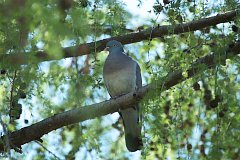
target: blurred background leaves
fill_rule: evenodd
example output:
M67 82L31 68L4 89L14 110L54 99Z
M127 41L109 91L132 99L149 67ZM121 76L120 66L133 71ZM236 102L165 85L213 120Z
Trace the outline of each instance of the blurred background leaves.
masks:
M203 71L195 77L185 81L164 92L160 90L148 94L141 103L143 115L143 131L144 147L141 152L130 153L126 150L121 121L117 113L59 129L48 134L43 137L44 145L61 159L139 159L141 153L142 159L163 159L167 158L174 159L239 159L240 152L239 148L240 142L239 132L240 110L240 95L239 56L232 59L228 59L225 66L219 65L211 70L205 70L206 66L200 66ZM156 0L150 11L154 16L148 19L144 19L134 16L132 12L126 9L127 4L119 0L47 0L41 1L31 0L9 0L0 2L0 54L26 53L30 54L37 50L44 50L57 59L62 59L62 47L72 46L101 39L112 36L121 35L153 26L169 24L175 25L239 8L239 1L235 0L218 1L176 0ZM26 65L19 67L4 68L4 60L1 61L0 99L2 118L7 125L10 132L29 125L56 114L78 106L82 106L102 101L109 98L102 79L102 67L106 54L91 53L91 55ZM168 74L179 69L186 71L196 59L214 52L222 56L225 48L239 39L240 20L238 15L233 22L210 27L203 30L162 37L125 46L126 52L140 63L144 85L150 83L157 79L163 79ZM23 155L12 151L11 157L18 159L54 159L53 155L39 145L33 142L23 146ZM136 27L132 25L132 21L140 21L142 26ZM139 0L138 8L143 6L144 2ZM160 13L160 18L156 18Z

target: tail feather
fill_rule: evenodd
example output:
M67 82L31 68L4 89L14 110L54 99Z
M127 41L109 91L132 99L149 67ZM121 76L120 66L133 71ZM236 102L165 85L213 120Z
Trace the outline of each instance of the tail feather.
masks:
M120 114L123 120L124 124L125 138L127 149L132 152L134 152L140 149L141 149L142 145L141 132L141 127L139 123L139 113L138 108L127 108L129 109L122 110L121 109Z

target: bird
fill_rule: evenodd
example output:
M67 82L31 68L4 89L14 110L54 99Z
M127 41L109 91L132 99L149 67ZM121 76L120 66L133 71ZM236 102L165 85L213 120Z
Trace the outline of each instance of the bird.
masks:
M109 53L105 61L103 68L103 79L108 92L111 98L115 98L128 93L136 90L142 87L142 83L141 70L139 64L134 60L130 57L125 54L124 51L123 46L120 42L115 40L110 40L112 41L107 42L105 50L107 50ZM119 113L123 121L125 136L125 141L127 149L131 152L134 152L141 149L142 145L143 145L141 135L141 126L140 122L141 116L139 109L139 104L123 110L119 109Z

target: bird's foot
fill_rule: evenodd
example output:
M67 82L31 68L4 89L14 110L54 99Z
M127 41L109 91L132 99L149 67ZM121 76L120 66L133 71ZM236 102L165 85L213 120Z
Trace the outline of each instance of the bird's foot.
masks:
M114 96L109 99L116 99L126 94L119 94L121 95Z

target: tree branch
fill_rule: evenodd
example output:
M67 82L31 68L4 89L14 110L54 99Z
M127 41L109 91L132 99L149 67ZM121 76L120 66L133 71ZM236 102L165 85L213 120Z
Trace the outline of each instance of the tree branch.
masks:
M194 21L188 23L178 24L174 26L172 25L166 25L157 27L152 30L152 28L147 29L139 32L134 32L129 34L117 36L97 41L96 42L96 52L102 51L105 47L106 43L110 40L114 39L119 41L123 44L129 44L139 42L144 40L148 40L150 36L153 38L161 37L165 35L178 34L193 31L199 30L210 26L214 26L218 24L232 21L238 14L239 10L231 11L222 14L218 14L214 16ZM25 53L27 54L21 53L7 54L0 55L1 62L4 62L4 65L18 65L36 63L44 61L57 60L56 57L52 57L53 54L49 54L45 51L38 51L34 53ZM95 41L90 43L81 44L79 45L70 47L62 48L63 58L74 57L94 53L95 49Z
M168 89L177 84L191 77L200 72L199 65L206 65L209 69L219 64L224 64L227 57L235 56L240 53L240 42L237 42L231 49L227 48L226 51L227 54L221 55L221 59L219 61L219 53L210 54L204 57L200 58L192 64L192 66L187 70L188 74L187 78L182 76L182 70L176 71L164 78L164 83L161 79L157 81L145 86L134 92L129 93L118 98L109 100L94 104L82 107L75 107L75 109L60 113L36 123L32 125L11 133L10 132L8 136L11 144L11 148L18 147L31 141L40 139L43 135L48 133L61 127L91 119L112 113L119 111L119 109L125 109L132 106L137 103L150 91L159 90L160 87L162 92L163 91ZM0 142L0 151L4 151L4 144ZM1 139L4 139L6 135L1 137Z

